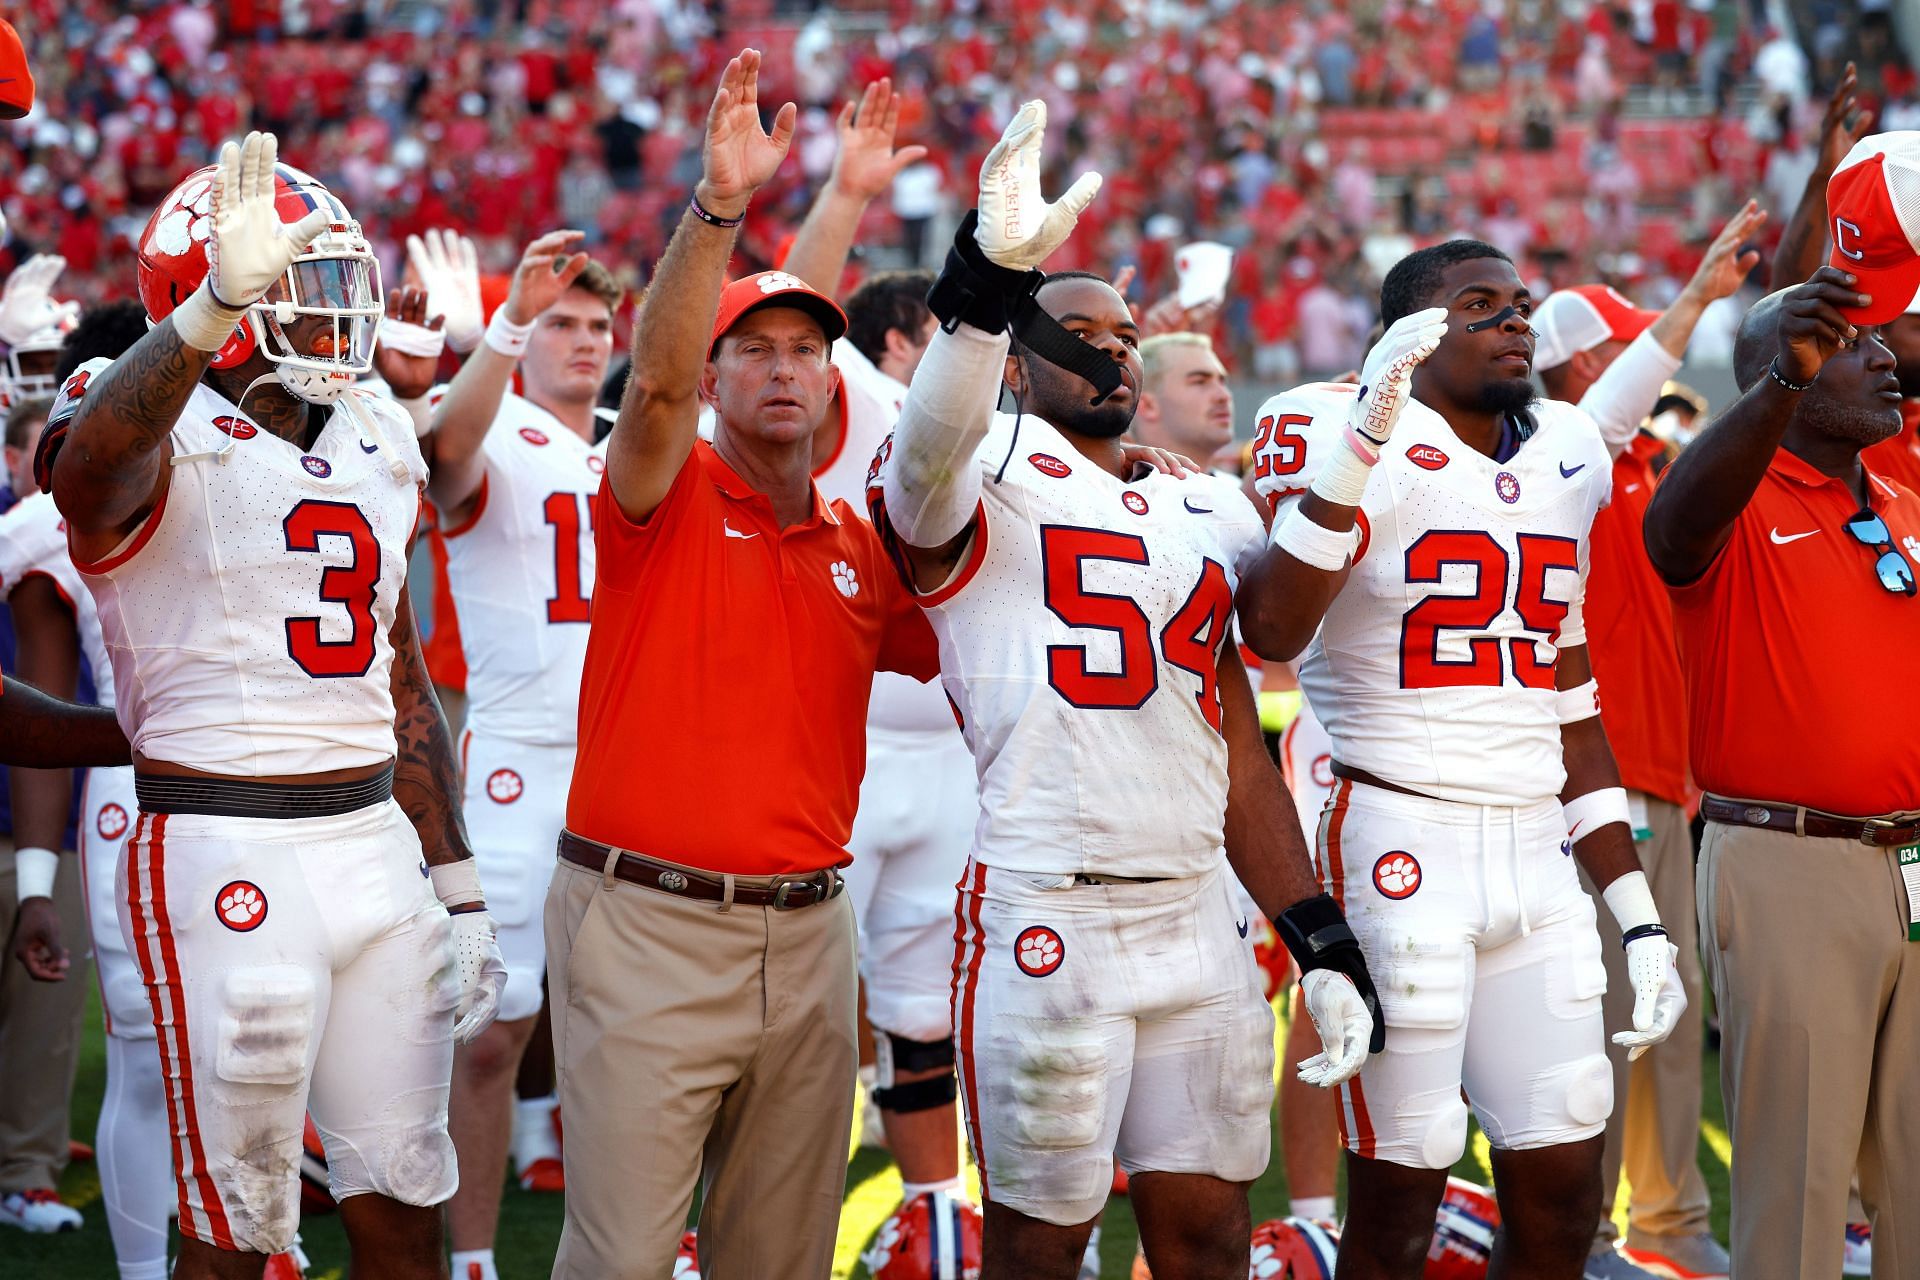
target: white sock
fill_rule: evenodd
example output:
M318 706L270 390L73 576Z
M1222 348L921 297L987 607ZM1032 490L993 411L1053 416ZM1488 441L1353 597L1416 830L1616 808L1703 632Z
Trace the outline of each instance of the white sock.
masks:
M1323 1196L1294 1198L1290 1200L1289 1211L1293 1217L1317 1220L1333 1220L1336 1212L1336 1198L1331 1195Z
M492 1249L453 1252L450 1257L452 1280L498 1280Z
M97 1167L110 1234L122 1280L166 1280L169 1214L177 1205L166 1098L160 1055L154 1040L106 1036L106 1085L95 1138Z
M1091 1230L1083 1256L1082 1267L1083 1272L1089 1269L1095 1274L1099 1274L1100 1262L1099 1246L1101 1235L1101 1227L1097 1222Z
M515 1105L512 1150L516 1170L523 1172L535 1161L545 1158L559 1159L561 1154L552 1122L558 1099L550 1095L542 1098L517 1099Z
M956 1198L966 1199L967 1184L964 1175L957 1174L953 1178L937 1182L922 1183L904 1182L902 1192L902 1203L908 1203L925 1193L940 1192Z

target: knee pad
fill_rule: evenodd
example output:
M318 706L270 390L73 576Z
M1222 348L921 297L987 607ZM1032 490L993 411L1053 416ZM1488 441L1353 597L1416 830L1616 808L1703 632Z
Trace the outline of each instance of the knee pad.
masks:
M404 1204L420 1207L438 1205L451 1197L457 1184L457 1168L453 1145L443 1120L393 1128L362 1129L350 1135L327 1132L325 1144L329 1190L337 1202L357 1194L377 1193Z
M931 1041L914 1040L875 1028L875 1069L877 1086L882 1090L891 1089L898 1073L916 1073L940 1069L952 1070L956 1062L955 1045L951 1036Z
M957 1098L957 1077L951 1072L941 1076L875 1090L872 1100L884 1110L902 1114L930 1110L953 1104Z
M316 985L312 976L303 968L289 965L239 969L228 974L221 989L220 1030L215 1067L219 1079L231 1084L287 1090L301 1084L306 1077L315 1022Z
M1572 1125L1582 1127L1603 1124L1610 1115L1614 1101L1611 1063L1604 1055L1594 1055L1571 1065L1567 1070L1563 1095L1565 1116Z
M1407 1113L1415 1121L1405 1129L1402 1141L1414 1148L1382 1157L1428 1169L1448 1169L1464 1155L1468 1131L1469 1107L1455 1088L1409 1097L1405 1104Z

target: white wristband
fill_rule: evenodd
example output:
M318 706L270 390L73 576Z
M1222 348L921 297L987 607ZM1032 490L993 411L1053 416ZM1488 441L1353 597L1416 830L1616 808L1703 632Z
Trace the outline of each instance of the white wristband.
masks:
M388 318L382 321L378 335L379 343L409 356L422 357L439 357L445 349L446 337L441 331L407 321Z
M1587 682L1574 688L1556 691L1556 707L1558 722L1563 726L1600 715L1597 680L1591 679Z
M186 345L202 352L218 352L231 338L246 316L246 309L234 311L214 301L210 280L204 282L170 314L175 332Z
M431 866L429 874L437 897L446 908L451 909L467 904L484 902L476 861L470 857L458 861Z
M430 395L411 398L393 397L396 404L407 412L412 421L416 439L422 439L432 432L432 417Z
M509 320L502 305L494 314L485 332L484 341L493 350L510 358L518 359L526 350L535 326L534 322L523 325Z
M1358 548L1360 535L1357 529L1342 532L1328 529L1307 517L1296 505L1285 518L1275 523L1271 537L1272 543L1303 563L1326 572L1338 572L1346 567Z
M1321 467L1310 486L1310 491L1337 505L1359 507L1379 456L1379 446L1349 426L1342 434L1342 447L1336 447L1332 455Z
M1661 923L1644 871L1636 870L1619 876L1602 890L1603 899L1623 934L1639 927Z
M25 847L16 850L14 855L17 901L23 902L29 898L40 897L51 898L58 869L58 855L53 849Z
M1632 824L1626 790L1617 786L1586 793L1563 804L1563 816L1572 841L1577 842L1605 826L1617 823L1626 825L1631 833Z

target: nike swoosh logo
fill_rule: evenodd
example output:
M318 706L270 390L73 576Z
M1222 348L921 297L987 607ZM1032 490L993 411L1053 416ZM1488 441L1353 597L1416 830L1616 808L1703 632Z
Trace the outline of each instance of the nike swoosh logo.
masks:
M1560 473L1563 478L1570 478L1585 469L1586 464L1581 464L1569 469L1563 462L1559 466Z
M371 454L377 452L378 448L378 444L369 444L363 441L359 444L364 453Z
M1207 506L1195 506L1193 499L1189 498L1183 498L1183 504L1188 512L1196 514L1203 514L1212 513L1214 509Z
M1624 492L1631 493L1638 491L1642 486L1637 482L1626 486Z
M1248 936L1249 926L1249 922L1244 919L1236 924L1237 929L1240 937L1244 939Z
M726 537L744 540L748 540L758 537L759 533L746 533L737 530L723 520L723 529Z
M1808 537L1815 536L1820 530L1815 530L1783 536L1776 527L1770 530L1770 540L1777 545L1785 545Z

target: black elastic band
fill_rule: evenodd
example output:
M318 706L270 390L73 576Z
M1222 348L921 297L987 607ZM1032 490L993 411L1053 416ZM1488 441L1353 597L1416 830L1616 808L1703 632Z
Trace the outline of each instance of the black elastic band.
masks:
M386 802L392 796L393 766L389 764L370 777L350 782L307 784L270 783L244 778L191 778L135 773L136 797L140 810L147 813L278 819L292 819L337 816Z
M726 218L713 213L702 206L695 195L690 197L689 209L695 216L708 224L719 228L728 229L740 226L744 220L744 211L741 215L731 218Z
M1771 379L1783 388L1796 393L1803 392L1811 387L1812 382L1804 383L1795 383L1786 378L1777 368L1777 356L1769 363L1767 371Z
M1623 948L1640 938L1658 935L1664 937L1668 936L1668 932L1661 924L1651 923L1637 926L1624 932L1622 936L1622 942Z

